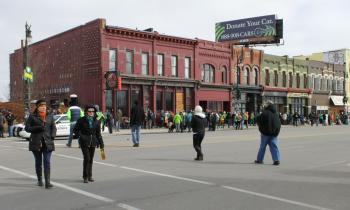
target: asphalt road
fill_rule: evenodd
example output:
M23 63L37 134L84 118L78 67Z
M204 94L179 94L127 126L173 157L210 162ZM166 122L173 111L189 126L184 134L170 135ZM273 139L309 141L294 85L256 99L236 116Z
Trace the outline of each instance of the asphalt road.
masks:
M273 166L269 150L267 150L264 165L253 165L259 145L259 133L256 128L240 131L229 130L212 132L207 132L203 144L204 162L193 161L195 153L192 147L192 137L190 133L171 134L165 133L141 135L140 148L133 148L130 135L104 134L107 159L102 161L96 152L93 172L95 182L86 184L82 183L82 154L75 141L72 148L65 148L65 140L56 140L56 149L52 157L52 180L55 187L49 190L36 186L33 154L27 150L27 142L16 138L0 139L0 210L67 210L113 209L148 210L223 210L229 209L242 210L303 210L350 209L350 152L349 126L341 126L321 127L283 127L279 139L279 143L282 157L280 166Z

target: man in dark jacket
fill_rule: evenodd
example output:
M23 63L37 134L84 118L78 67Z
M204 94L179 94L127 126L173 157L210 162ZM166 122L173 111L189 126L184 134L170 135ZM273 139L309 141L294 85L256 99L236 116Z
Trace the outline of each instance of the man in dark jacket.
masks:
M258 152L257 159L255 162L257 164L262 164L263 162L264 157L267 144L268 145L269 145L270 150L274 163L272 164L277 165L281 164L280 163L280 155L277 143L277 137L280 131L281 125L281 123L279 119L279 116L272 101L271 102L270 100L266 102L265 108L261 115L257 116L257 121L260 133L261 133L261 140L260 147Z
M27 119L25 127L25 131L31 133L29 141L29 149L33 154L35 158L35 164L36 172L38 180L38 186L43 186L42 177L42 160L44 163L44 170L45 184L45 188L52 188L53 186L50 182L50 162L52 151L55 151L54 138L55 138L57 129L52 115L48 114L46 107L46 102L43 100L38 100L36 103L36 109Z
M202 151L201 146L202 141L205 135L205 129L206 123L207 121L206 116L202 111L202 107L198 105L195 108L194 112L194 116L193 116L191 121L191 125L193 132L193 146L197 154L196 158L194 160L198 161L202 161L203 159L203 155Z
M97 118L96 114L97 110L94 105L87 105L85 108L85 117L79 118L74 128L74 133L79 137L79 141L82 152L84 157L83 164L83 182L86 183L90 182L94 182L94 179L92 177L92 168L94 155L96 147L100 147L102 151L104 148L104 143L101 134L101 122Z
M134 101L134 105L131 110L130 125L131 126L132 138L134 144L133 147L139 147L140 132L141 126L143 123L145 119L145 114L143 109L139 104L138 106L138 101Z

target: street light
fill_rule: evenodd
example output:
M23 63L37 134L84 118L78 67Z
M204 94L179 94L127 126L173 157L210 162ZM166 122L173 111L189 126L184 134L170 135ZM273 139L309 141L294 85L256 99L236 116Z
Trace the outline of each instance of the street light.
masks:
M236 109L240 109L238 101L239 100L241 99L241 92L239 88L240 78L240 76L243 64L242 62L243 58L242 59L243 53L243 51L241 55L240 56L237 52L237 57L236 57L237 62L236 67L236 89L235 87L236 91Z
M23 92L24 96L23 97L24 101L25 115L30 111L30 107L31 95L30 84L33 80L33 75L32 70L28 65L29 61L28 49L28 45L31 41L32 37L31 32L31 25L27 25L29 24L26 22L25 27L25 41L23 49L23 77L24 83Z

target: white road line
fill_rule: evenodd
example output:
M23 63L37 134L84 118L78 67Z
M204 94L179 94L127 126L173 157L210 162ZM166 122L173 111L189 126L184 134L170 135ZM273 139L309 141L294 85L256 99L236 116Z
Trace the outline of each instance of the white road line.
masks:
M242 189L228 186L222 186L220 187L238 192L239 192L256 196L265 198L279 201L287 203L296 205L313 209L320 210L333 210L331 209L325 208L320 206L312 205L300 202L295 201L282 198L265 194L255 192Z
M74 156L65 155L61 154L53 153L54 156L64 157L66 158L78 160L83 161L83 158L79 158ZM94 163L107 166L114 167L119 167L118 165L107 163L96 161L94 161Z
M120 203L119 202L118 207L119 207L129 210L141 210L139 209L126 204Z
M77 188L70 187L70 186L55 182L51 181L51 183L55 186L71 191L85 196L87 197L94 198L94 199L109 203L113 203L114 201L112 199L95 194L85 191L81 190ZM33 175L17 170L13 169L0 165L0 169L7 171L24 176L34 179L37 179L37 177Z
M129 167L124 166L120 166L120 168L130 170L139 172L144 173L155 175L166 177L167 177L180 180L192 182L197 183L208 185L214 185L216 184L204 181L198 180L182 177L166 174L155 172L143 170Z

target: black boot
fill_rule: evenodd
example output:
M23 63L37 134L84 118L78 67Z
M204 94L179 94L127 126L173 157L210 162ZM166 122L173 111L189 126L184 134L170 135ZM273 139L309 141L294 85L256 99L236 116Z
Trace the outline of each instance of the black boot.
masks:
M37 185L41 187L42 186L43 186L42 176L42 172L43 171L39 170L35 173L37 173L37 179L38 181Z
M46 169L48 170L44 170L45 184L45 188L48 189L52 188L53 186L50 182L50 169Z

